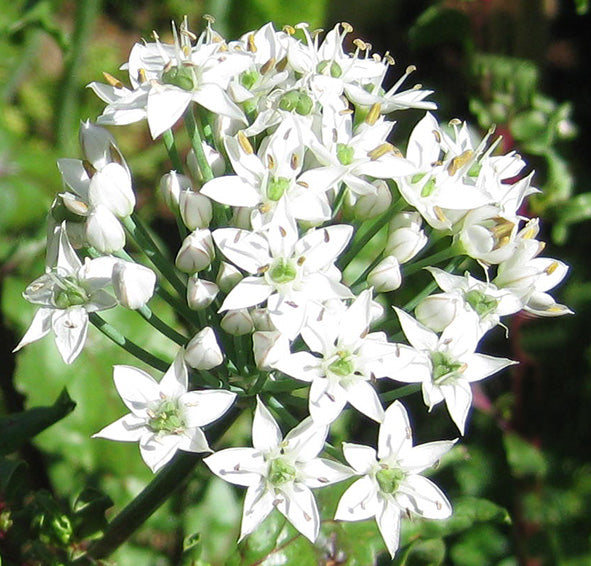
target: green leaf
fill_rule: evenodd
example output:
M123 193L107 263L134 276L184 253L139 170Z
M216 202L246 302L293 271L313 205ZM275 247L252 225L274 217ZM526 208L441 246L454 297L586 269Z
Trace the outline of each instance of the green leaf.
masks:
M16 500L24 494L25 482L25 477L24 473L26 469L26 464L22 461L0 457L0 492L5 500Z
M76 405L69 395L66 389L64 389L52 406L36 407L23 412L6 416L0 418L0 454L7 454L15 451L23 444L28 441L34 436L41 432L65 417L72 412Z
M79 495L74 503L72 520L77 538L85 538L105 528L108 523L105 514L108 509L112 507L113 503L110 497L106 495L99 490L90 487L84 489Z
M423 12L417 19L415 23L410 29L408 34L411 47L414 49L421 49L448 42L457 43L461 43L467 41L470 36L470 22L466 14L458 10L446 8L441 5L433 5Z
M556 211L559 221L569 224L583 221L591 218L591 192L587 192L576 196L566 202L561 203L559 207L556 207Z
M508 463L515 477L520 478L531 476L542 478L547 474L548 464L545 455L531 443L514 433L506 433L503 440Z

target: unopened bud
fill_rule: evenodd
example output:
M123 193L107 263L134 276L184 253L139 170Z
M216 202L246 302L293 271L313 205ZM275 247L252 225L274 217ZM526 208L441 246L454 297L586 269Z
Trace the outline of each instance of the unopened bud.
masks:
M410 261L426 244L428 239L421 227L421 221L419 216L414 213L403 212L397 215L390 223L390 231L384 252L385 254L395 256L400 264Z
M285 335L277 330L272 331L257 331L253 333L253 351L256 366L260 369L268 371L273 368L276 363L290 353L289 346L289 341Z
M387 210L392 201L392 194L386 182L378 178L372 183L376 189L375 193L370 193L362 195L358 198L353 206L353 212L356 218L362 220L373 218Z
M146 266L126 261L119 261L113 266L112 278L112 282L115 294L120 304L132 310L139 309L149 301L153 295L156 282L156 276L154 272Z
M89 121L85 121L81 125L79 133L79 139L83 154L86 160L91 163L96 170L100 170L110 163L120 163L127 171L127 166L116 143L114 136L106 129Z
M374 288L376 292L387 292L395 290L399 288L402 282L402 278L400 270L400 265L395 256L391 255L385 258L368 274L367 279L368 284Z
M256 330L261 331L275 331L276 327L271 320L268 309L264 308L253 308L250 312Z
M194 336L189 342L186 347L184 357L186 363L191 367L198 370L209 370L221 364L224 356L216 339L215 333L211 327L205 327Z
M207 229L201 229L193 232L186 237L177 255L175 262L178 269L186 273L192 274L207 268L211 263L215 256L214 246L211 232Z
M428 296L416 306L415 313L416 319L424 325L436 332L442 332L458 315L462 305L462 301L460 297L452 294L444 293Z
M171 171L161 177L160 184L160 191L165 202L169 209L175 212L179 209L179 201L181 192L192 188L192 183L190 178L175 171Z
M98 251L104 254L109 254L121 250L125 244L125 233L119 221L111 211L103 205L99 205L94 207L88 217L86 225L86 238L89 244Z
M222 261L219 268L216 281L219 287L223 292L228 293L243 277L242 273L233 265L226 262Z
M227 313L220 322L222 329L229 334L235 336L239 336L248 334L252 332L254 328L254 326L251 315L247 309L238 309L229 311Z
M179 201L179 208L182 219L185 225L191 230L208 227L213 217L213 208L210 199L201 193L187 189L180 192Z
M131 179L127 170L117 163L109 163L104 167L93 175L90 181L88 196L91 205L102 205L106 207L116 216L120 218L124 218L130 215L134 208L136 200L131 183Z
M213 282L199 278L197 274L195 274L188 278L187 289L187 302L189 307L193 310L202 310L208 307L215 299L219 291L218 286Z

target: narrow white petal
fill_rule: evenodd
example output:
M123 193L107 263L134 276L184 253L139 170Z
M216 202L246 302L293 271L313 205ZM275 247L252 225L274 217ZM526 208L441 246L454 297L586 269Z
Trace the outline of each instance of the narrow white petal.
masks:
M353 475L353 470L339 462L321 458L316 458L302 464L298 468L298 479L311 488L318 488L345 480Z
M118 392L126 406L135 414L140 417L145 416L148 405L156 401L160 400L160 388L155 379L142 370L131 366L117 365L113 369L113 379Z
M284 440L285 450L290 456L299 462L305 462L313 459L322 451L328 432L328 427L319 425L312 420L309 416L286 435Z
M359 381L346 388L348 402L355 407L359 411L373 420L377 422L382 422L384 415L384 410L381 404L378 394L370 383L366 381Z
M273 290L263 277L251 277L249 276L241 280L230 292L220 307L220 312L228 310L236 310L257 305L264 302L271 294Z
M321 378L323 373L320 364L320 359L307 352L298 352L284 357L275 363L273 367L294 378L303 381L310 382L317 378Z
M254 531L260 525L273 509L274 505L275 497L266 487L265 481L261 479L257 484L249 487L245 497L241 526L240 540Z
M62 311L56 311L52 318L52 327L55 334L55 340L59 351L65 363L69 364L74 361L81 351L86 341L88 322L88 315L86 311L83 307L71 307Z
M219 451L205 458L204 462L214 474L226 481L237 485L246 486L253 486L259 483L262 477L266 475L267 464L261 451L254 448L239 447L237 448L231 448Z
M254 207L260 202L261 198L259 193L254 187L237 176L229 175L216 178L206 183L199 192L217 202L231 206L248 207Z
M237 266L252 274L256 274L261 267L268 265L271 261L271 257L269 253L269 245L266 239L262 236L245 230L233 228L221 228L214 231L212 235L216 244L226 258Z
M327 425L333 422L339 417L347 402L347 392L337 383L332 383L326 378L318 378L313 381L310 388L309 409L312 418L318 425Z
M298 483L294 483L291 489L282 491L285 497L281 499L277 505L278 510L284 515L296 529L312 542L316 540L319 531L320 521L318 511L314 497L310 489L305 485Z
M155 473L173 458L178 448L179 440L178 435L167 435L159 436L155 434L147 434L140 440L140 450L142 458L151 470Z
M171 399L179 399L187 391L188 383L188 374L187 367L184 360L184 349L180 349L173 362L169 367L159 384L161 394L162 394Z
M466 419L472 403L472 394L470 384L463 380L456 380L455 383L449 385L445 384L440 387L450 415L462 435L464 434Z
M409 475L402 483L400 487L400 500L397 493L397 501L402 502L402 494L407 495L410 503L410 510L423 517L430 519L444 519L449 517L452 513L451 505L446 497L443 493L431 480L419 475Z
M255 411L252 428L252 439L254 447L264 453L268 453L277 447L282 440L282 434L277 423L269 411L257 397L257 405Z
M483 354L471 354L471 355L463 357L461 361L466 363L467 367L462 376L462 378L470 382L478 381L487 377L511 365L518 363L519 362L504 358L499 358Z
M135 442L140 440L147 432L146 423L145 419L139 418L132 414L127 414L116 421L105 427L91 437L95 438L101 438L118 441L129 442Z
M39 308L35 314L31 323L25 334L19 343L14 349L13 352L20 350L21 348L46 336L51 330L52 317L55 310L46 308Z
M421 324L412 317L400 309L394 308L399 318L402 328L407 339L413 347L419 350L428 350L432 351L437 348L438 338L436 334Z
M191 93L182 89L170 86L164 86L155 84L151 89L148 95L147 106L147 114L150 131L152 138L156 138L166 130L172 127L182 115L191 101Z
M412 432L406 411L403 405L398 401L394 401L386 411L384 419L380 428L378 440L378 457L380 460L395 457L400 453L406 452L412 445Z
M345 442L343 445L343 452L347 461L358 474L368 474L377 462L375 449L371 447Z
M200 453L211 453L212 451L208 443L204 433L199 427L194 427L190 428L186 428L182 434L175 435L178 437L178 442L177 449L189 452Z
M223 416L235 401L236 394L232 392L224 390L205 390L203 391L192 391L184 394L180 399L180 404L184 410L184 420L187 427L202 427L214 422Z
M393 558L399 546L400 530L400 526L401 522L400 517L400 509L394 504L384 500L380 501L380 509L376 516L376 520L381 534L386 546Z
M340 499L335 516L335 520L350 521L359 521L368 519L375 516L378 510L377 486L375 481L370 477L366 475L359 479L350 486Z
M418 473L437 464L441 457L453 447L456 441L439 441L422 444L414 447L407 451L401 459L400 464L405 470L414 474Z

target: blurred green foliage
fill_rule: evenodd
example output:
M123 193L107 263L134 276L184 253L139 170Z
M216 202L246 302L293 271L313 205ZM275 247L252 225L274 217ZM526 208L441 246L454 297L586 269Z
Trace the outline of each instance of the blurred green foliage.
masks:
M492 405L474 416L473 429L463 447L450 454L454 465L442 465L441 478L456 510L452 518L442 523L405 523L401 550L393 563L402 566L449 564L463 566L532 564L582 566L591 563L591 472L589 461L590 417L585 405L591 401L589 321L591 300L588 228L577 224L591 217L588 104L590 97L585 45L589 45L587 0L559 4L557 13L544 12L547 3L521 1L369 2L364 6L351 2L257 0L163 1L120 2L108 1L21 0L3 4L0 16L0 318L4 372L1 382L0 457L0 554L3 566L26 564L58 565L72 563L89 542L151 479L135 447L89 439L92 434L125 412L112 385L111 365L130 361L100 334L90 331L89 346L72 366L63 365L51 340L41 340L15 355L10 352L31 321L34 309L19 296L27 284L43 271L44 219L52 199L61 188L55 160L62 156L76 157L78 122L99 115L102 105L84 85L101 78L102 70L124 78L117 70L135 41L187 13L196 28L203 13L214 15L220 32L231 38L273 19L278 25L308 21L314 29L345 18L362 27L367 39L420 68L421 80L436 88L441 111L468 118L468 110L483 129L494 123L505 138L505 150L515 149L538 168L537 184L545 190L533 201L531 213L540 216L560 248L554 252L574 265L564 299L579 315L550 326L545 322L522 321L512 329L513 357L520 359L522 370L484 390ZM298 564L351 565L390 564L373 521L349 524L325 523L316 546L297 534L277 512L255 534L236 547L242 493L218 480L205 483L207 472L200 466L182 493L176 493L112 558L117 564L210 565ZM166 160L164 149L150 146L145 128L141 125L114 132L133 169L137 188L157 224L163 209L153 197L156 174ZM152 351L167 357L166 345L155 340L135 314L116 311L109 318ZM336 486L322 494L321 506L332 509L345 486ZM229 433L239 438L248 434L249 422L239 420ZM561 52L569 22L580 32ZM553 68L544 58L544 51L556 54ZM69 392L50 405L64 387ZM532 48L541 56L530 58Z

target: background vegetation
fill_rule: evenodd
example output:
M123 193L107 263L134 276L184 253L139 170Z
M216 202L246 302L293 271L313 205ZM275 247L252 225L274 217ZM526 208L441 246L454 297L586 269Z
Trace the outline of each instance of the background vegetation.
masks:
M591 215L591 84L587 58L591 48L591 25L587 2L559 0L375 0L331 2L327 0L162 0L120 1L14 0L0 9L0 357L0 554L2 565L67 564L65 556L76 554L76 546L99 530L152 479L133 446L91 440L89 436L122 414L122 405L112 385L111 365L129 361L123 353L91 329L88 347L71 367L61 363L52 340L41 340L15 355L11 352L32 319L34 308L20 297L25 286L44 270L45 214L62 184L54 161L61 156L78 157L77 130L80 119L95 119L103 105L85 86L106 71L126 80L118 70L135 41L157 29L164 40L171 21L187 14L194 30L200 27L203 14L213 14L218 32L231 39L272 19L279 26L303 21L328 29L340 20L352 23L356 35L372 42L375 52L391 51L399 73L412 63L419 68L412 78L435 91L439 119L464 118L485 130L494 122L506 150L517 149L537 172L534 183L545 191L531 201L529 214L542 217L543 238L551 242L547 255L566 260L573 268L558 297L577 313L555 321L517 317L510 330L510 350L502 353L520 361L519 366L477 389L471 428L455 460L437 474L456 509L455 519L425 534L409 555L399 555L395 564L582 566L591 563L591 381L590 377L591 237L587 220ZM262 533L232 555L238 530L241 494L222 482L212 482L204 493L199 470L110 560L123 566L135 564L269 564L297 558L297 564L388 564L373 525L359 524L345 536L337 529L315 549L300 544L274 515ZM144 123L114 131L134 173L135 186L144 211L164 237L171 219L155 194L155 184L168 165L164 148L152 143ZM117 322L146 347L156 352L162 347L131 313L117 314ZM400 116L399 130L409 129L421 115L410 111ZM476 506L472 498L485 498L508 510L511 520L497 507ZM231 430L236 439L249 435L249 424L246 419ZM339 494L329 493L322 504L331 507ZM416 527L410 524L404 536L411 541ZM493 337L488 348L507 348ZM417 430L418 439L429 438L430 431Z

